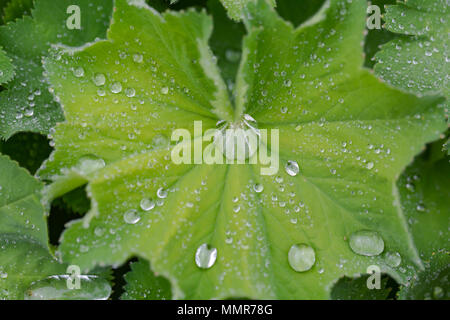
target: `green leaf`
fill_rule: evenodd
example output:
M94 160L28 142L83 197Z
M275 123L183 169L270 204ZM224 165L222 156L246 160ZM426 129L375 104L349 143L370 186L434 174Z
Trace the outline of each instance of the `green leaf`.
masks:
M3 22L6 23L12 21L13 21L24 16L25 15L29 15L33 6L33 0L12 0L7 3L2 13Z
M449 157L442 149L442 140L434 143L419 157L407 169L402 175L398 182L402 208L409 223L414 240L426 268L418 274L402 288L399 294L399 299L449 299L450 291L449 279L450 269L450 256L448 230L450 211L447 203L450 196L450 185L448 179L450 174Z
M171 289L169 281L163 277L157 276L151 271L149 263L146 261L141 259L137 262L131 262L131 271L124 276L127 283L124 288L125 290L121 297L122 300L168 300L172 298Z
M409 0L397 5L387 7L385 17L385 28L390 31L404 36L387 43L376 56L377 63L375 67L375 73L394 86L419 94L442 94L449 98L448 71L448 66L449 39L448 35L450 31L448 19L449 15L449 5L447 0Z
M449 163L450 157L441 151L442 141L432 144L433 148L429 148L425 154L417 158L412 165L410 165L400 178L398 182L398 186L401 200L402 209L409 224L416 246L424 261L428 261L433 254L444 249L448 249L449 244L448 235L448 227L450 212L447 199L450 199L450 185L448 178L450 175L450 168Z
M43 208L40 202L40 192L42 188L42 184L32 177L23 169L7 157L0 155L0 248L0 299L28 299L32 298L45 299L75 299L92 298L109 296L111 289L108 283L101 278L89 276L89 281L86 277L82 278L82 284L80 290L71 290L67 288L65 274L67 265L61 263L51 254L48 246L47 225Z
M405 219L398 205L399 197L395 182L402 171L427 142L437 139L446 126L439 99L430 97L421 99L386 86L363 68L362 46L366 3L332 0L308 22L296 29L277 16L276 12L263 1L249 5L244 21L248 29L232 105L207 44L212 28L211 18L193 11L159 14L138 1L117 0L109 38L77 52L56 53L46 61L45 66L56 96L62 101L67 121L57 126L54 136L55 151L39 173L41 178L55 181L48 192L49 198L88 183L87 190L92 202L91 211L80 221L74 221L64 233L60 250L65 259L88 269L98 264L119 265L135 255L149 260L153 270L171 280L174 298L219 298L232 297L302 299L329 298L332 284L341 277L365 273L369 265L379 265L382 271L403 283L422 266ZM172 147L169 138L174 129L185 128L192 134L194 121L202 121L204 130L216 127L217 120L240 124L245 113L255 118L259 129L280 129L280 171L274 176L260 175L262 164L242 165L173 164L170 156ZM198 250L206 256L217 248L217 259L210 269L200 269L194 258ZM380 242L385 252L397 252L402 256L401 270L388 264L384 254L379 256ZM289 263L289 251L296 270L304 268L305 264L294 264L297 251L308 253L309 272L296 272ZM349 238L354 246L359 236L370 234L377 246L349 248ZM295 161L301 170L298 174L285 171L288 161ZM84 77L73 75L83 67Z
M399 292L399 299L404 300L450 300L450 269L449 265L450 259L450 251L441 251L430 257L430 261L426 265L426 269L414 277L407 286L402 287Z
M31 131L47 134L57 121L63 121L63 115L59 105L53 99L43 75L42 57L47 55L51 44L63 44L69 46L80 46L92 41L99 37L104 37L109 23L112 6L111 0L60 0L56 2L52 0L39 0L32 12L32 18L25 16L24 18L0 27L0 43L4 48L16 67L16 75L13 81L6 85L6 90L0 92L0 137L7 139L17 132L22 131ZM65 12L70 5L79 5L81 12L81 29L69 30L65 24L70 15Z
M384 276L381 278L380 289L368 289L367 282L369 275L359 277L355 278L349 278L345 277L339 280L333 287L331 294L332 299L337 300L387 300L392 289L388 286L389 278L390 277Z
M1 48L0 49L0 85L5 83L9 81L13 78L14 74L14 66L11 62L11 60Z
M28 174L25 170L20 168L5 156L0 156L0 245L1 249L0 254L0 298L7 299L23 299L25 290L29 287L32 282L54 274L64 273L64 268L49 252L47 240L47 227L43 208L39 200L39 195L42 185Z
M387 30L383 27L382 29L373 29L367 31L367 35L365 41L365 46L364 50L366 55L365 60L365 66L372 69L376 62L375 58L375 54L380 51L381 47L386 43L396 38L398 35L391 32ZM391 5L396 3L396 0L367 0L371 5L375 5L379 7L382 15L384 15L386 5Z
M220 0L223 5L227 10L228 11L228 15L234 20L242 20L243 16L243 10L247 4L256 0ZM276 0L267 0L272 6L276 6Z

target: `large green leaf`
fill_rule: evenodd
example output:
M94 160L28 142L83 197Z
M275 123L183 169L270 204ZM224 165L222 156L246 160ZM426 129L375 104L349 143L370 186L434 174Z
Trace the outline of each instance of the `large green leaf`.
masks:
M230 17L235 20L241 20L243 17L243 10L248 3L256 0L220 0L225 8L226 8ZM276 2L276 0L266 0L273 6L275 6Z
M450 175L449 156L444 154L441 149L442 140L431 145L424 154L417 158L413 164L408 167L398 182L402 208L409 223L414 240L425 266L425 270L414 276L401 291L399 295L401 299L448 299L450 295L450 284L448 279L450 272L450 245L449 238L450 210L447 202L450 197L450 184L448 179Z
M1 48L0 49L0 84L4 84L4 83L9 81L13 78L14 74L14 67L12 63L11 64L11 60Z
M248 34L245 39L233 107L207 44L213 24L206 14L192 11L159 14L149 9L140 1L117 0L112 24L107 40L74 52L57 52L44 63L54 92L65 108L66 122L58 125L54 135L55 151L39 173L42 178L55 180L47 191L49 199L86 183L92 203L90 212L80 221L74 221L62 237L61 251L63 258L88 269L98 264L119 265L135 255L148 259L154 271L170 279L174 297L201 298L246 297L257 298L328 298L332 284L341 276L365 273L368 266L375 264L402 283L422 266L404 216L398 205L399 197L395 182L404 168L428 141L437 139L446 126L437 98L421 99L389 88L363 69L362 46L366 4L359 1L330 1L317 15L297 29L283 20L263 1L249 5L245 18ZM169 138L174 128L184 128L192 132L194 119L203 121L203 129L215 128L217 120L239 123L245 113L255 118L259 129L280 129L280 171L274 176L259 175L262 165L175 165L171 160ZM291 262L301 247L295 244L308 244L307 254L315 253L315 264L308 272L295 272L287 256L291 249ZM197 267L195 257L198 249L208 256L207 246L217 248L217 261L209 270ZM378 255L380 247L386 252L402 255L401 267L393 266L384 255ZM300 169L298 174L284 170L289 161L295 161ZM358 249L354 242L362 235L369 243Z
M16 77L6 85L6 90L0 92L0 137L6 139L19 131L31 131L47 134L57 121L64 120L59 104L54 101L43 76L42 57L47 55L50 45L60 43L70 46L80 46L99 37L104 37L106 29L109 24L112 6L112 0L60 0L56 1L50 0L39 0L32 12L32 18L27 16L0 27L0 43L7 52L16 67ZM71 5L79 5L81 14L81 29L69 30L66 25L69 16L66 9Z
M67 288L65 274L67 265L60 262L51 254L48 246L47 225L42 205L40 201L40 193L43 185L32 177L22 168L5 156L0 155L0 286L0 299L91 299L108 297L111 289L107 281L97 277L83 278L80 290L71 290Z
M171 289L169 281L162 277L154 275L150 268L149 263L142 259L137 262L131 263L131 271L125 275L126 285L124 294L122 294L121 299L126 300L164 300L171 299Z
M421 94L438 93L449 96L448 74L449 54L449 4L449 0L409 0L397 5L387 7L385 17L385 28L390 31L404 35L386 44L376 56L377 62L375 72L389 83L403 89Z
M47 241L47 227L43 209L38 194L43 185L31 177L25 170L20 168L5 156L0 156L0 246L3 250L0 250L0 299L23 299L25 291L33 281L42 279L50 275L63 273L65 268L54 259L49 252Z

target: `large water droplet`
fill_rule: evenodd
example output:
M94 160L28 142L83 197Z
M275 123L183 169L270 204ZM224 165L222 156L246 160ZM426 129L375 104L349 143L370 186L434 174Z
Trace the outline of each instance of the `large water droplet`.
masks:
M205 243L198 247L198 248L195 255L195 259L196 265L200 268L204 269L208 269L212 267L214 264L217 258L217 249L215 248L210 247L209 245Z
M73 72L74 76L79 78L84 76L85 72L83 68L82 67L78 67L74 69Z
M394 268L399 266L401 263L401 255L397 252L390 252L390 251L385 253L384 258L386 262L389 266Z
M105 165L106 165L104 160L94 155L85 155L79 159L76 169L78 172L85 175L101 169L105 167Z
M295 271L299 272L303 272L307 271L311 269L315 263L315 253L314 249L310 246L306 244L295 244L291 246L288 255L288 260L290 265Z
M131 209L127 211L126 211L123 216L125 222L129 224L135 224L140 221L140 217L136 210L135 209Z
M374 256L378 255L382 253L384 249L384 241L378 233L374 231L365 230L361 230L356 232L351 235L349 240L349 244L351 248L355 253L366 256Z
M25 291L24 298L26 300L107 300L111 293L111 288L108 282L105 280L96 276L86 275L75 276L63 275L56 275L32 283L30 287ZM70 289L68 284L75 285L79 279L79 289Z
M217 124L219 131L214 138L214 142L217 147L228 160L237 160L238 163L244 163L246 159L250 158L257 152L260 142L259 135L260 137L260 132L257 126L255 119L245 113L242 120L234 123L230 123L219 121Z
M299 172L299 166L297 162L295 161L288 161L286 164L285 169L287 174L291 176L296 176Z
M149 211L153 209L155 206L155 202L151 199L145 198L140 201L140 205L141 209L145 211Z

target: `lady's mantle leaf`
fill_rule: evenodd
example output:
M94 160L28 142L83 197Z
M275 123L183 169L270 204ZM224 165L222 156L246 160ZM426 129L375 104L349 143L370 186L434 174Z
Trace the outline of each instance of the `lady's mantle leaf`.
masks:
M162 277L155 276L151 270L148 262L142 259L137 262L131 263L131 269L133 269L124 276L127 283L125 287L125 292L120 298L124 300L164 300L171 299L171 289L169 281Z
M5 52L0 48L0 85L5 83L9 81L13 78L14 74L14 67L12 63L11 64L11 59L7 56Z
M39 0L32 12L32 18L25 16L24 18L0 27L0 43L7 52L8 56L12 58L16 73L14 80L6 85L6 90L0 92L0 137L7 139L19 131L31 131L47 134L50 128L54 126L57 121L63 120L63 116L59 106L48 91L47 85L43 75L44 70L41 63L42 57L47 55L51 44L57 44L61 43L68 46L80 46L99 37L104 37L110 18L112 6L112 0ZM71 5L79 5L81 12L81 29L69 30L66 24L70 14L67 14L67 8Z
M47 242L47 227L44 215L44 209L40 203L38 195L42 185L28 174L25 170L20 168L5 156L0 156L0 277L0 299L23 299L25 291L33 281L39 280L51 275L64 273L64 267L60 264L50 255Z
M385 17L386 29L405 36L394 40L383 46L382 50L376 55L377 63L375 67L375 72L389 83L403 89L417 93L425 94L430 93L438 93L449 97L450 93L449 88L449 40L450 24L448 20L449 16L449 0L409 0L397 5L387 7Z
M450 210L447 202L450 197L450 185L448 179L450 175L449 156L441 151L442 140L435 143L409 167L401 177L398 183L401 199L402 208L410 225L410 229L422 260L425 266L425 270L416 275L400 290L399 299L450 299L450 284L449 280L450 270L450 249L449 234Z
M63 105L67 121L57 126L54 136L56 150L40 172L42 178L55 180L52 193L61 194L88 182L88 193L92 200L91 211L80 221L75 221L63 235L61 249L63 257L88 269L97 264L119 265L135 254L149 260L154 271L171 280L174 297L201 298L245 297L258 298L328 298L332 284L341 276L365 273L368 266L375 264L401 282L422 267L402 212L397 205L399 198L395 182L403 169L423 147L424 143L436 139L446 127L442 110L436 106L439 100L432 98L420 99L389 88L363 69L362 48L366 2L330 0L317 15L296 29L284 21L263 1L250 4L244 17L248 32L236 84L234 109L229 101L227 90L207 46L213 23L205 14L192 12L159 14L138 1L117 0L109 38L77 52L57 53L45 63L52 86ZM169 138L174 128L185 128L192 133L194 120L203 120L203 129L215 128L217 120L240 123L245 113L255 118L260 129L280 129L280 171L274 176L260 176L261 165L175 165L171 160ZM303 265L290 265L287 253L303 250L316 257L310 271L296 273ZM198 250L206 255L217 253L217 259L210 269L198 268L211 265L194 261ZM390 265L379 249L402 255L401 269ZM353 245L360 235L370 235L368 247L350 249L349 238ZM299 172L284 169L289 164L299 164Z
M243 10L248 3L256 0L220 0L225 8L226 8L230 17L231 18L235 20L241 20L243 17ZM267 0L272 6L276 6L276 0Z
M28 299L32 298L45 299L89 299L101 297L108 297L111 290L109 284L101 278L93 277L86 278L82 282L83 287L78 290L68 290L64 274L68 266L59 262L51 255L48 245L47 225L43 210L39 197L43 185L32 177L23 169L8 158L0 155L0 290L0 299Z

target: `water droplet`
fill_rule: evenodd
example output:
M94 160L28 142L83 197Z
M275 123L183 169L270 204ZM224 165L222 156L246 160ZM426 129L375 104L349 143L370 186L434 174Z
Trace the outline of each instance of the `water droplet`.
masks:
M141 209L145 211L149 211L153 209L155 206L155 202L151 199L145 198L140 201L140 205Z
M369 162L368 164L367 162L366 168L370 170L374 167L374 163L373 162Z
M125 91L126 96L131 98L132 97L136 96L135 95L135 89L133 88L127 88Z
M380 235L376 232L367 230L363 230L355 232L351 235L349 240L349 244L352 250L356 253L360 255L369 256L374 256L378 255L382 253L384 249L384 242Z
M389 266L394 268L399 266L401 263L401 255L397 252L386 252L384 256L384 258L386 262Z
M211 247L207 244L201 244L203 245L199 246L196 252L195 257L195 262L198 267L203 269L207 269L211 268L214 264L217 258L217 249Z
M122 90L122 84L119 82L114 82L111 86L111 92L114 93L120 93Z
M297 162L289 160L286 164L285 169L288 175L292 176L296 176L299 172L299 167Z
M106 165L104 160L94 155L85 155L79 159L77 166L75 167L78 172L82 174L88 174L101 169L105 167Z
M143 61L143 56L140 54L137 53L133 55L133 58L134 62L138 63L142 63Z
M291 246L288 255L288 260L290 265L295 271L299 272L303 272L307 271L311 269L315 263L315 253L314 249L310 246L306 244L295 244Z
M260 193L264 190L264 188L262 184L257 183L257 184L254 185L253 188L255 192Z
M131 209L127 211L126 211L123 216L125 222L129 224L135 224L140 221L140 217L135 209Z
M83 77L85 73L83 68L82 67L78 67L74 69L73 72L74 76L78 78Z
M106 80L106 79L105 75L104 75L100 73L99 73L94 76L93 81L96 86L101 86L105 84Z
M159 199L160 198L163 199L167 197L168 193L166 189L165 191L165 189L161 187L161 189L160 187L157 191L157 195Z
M161 89L161 93L165 95L169 93L169 88L168 87L164 87L162 88Z

